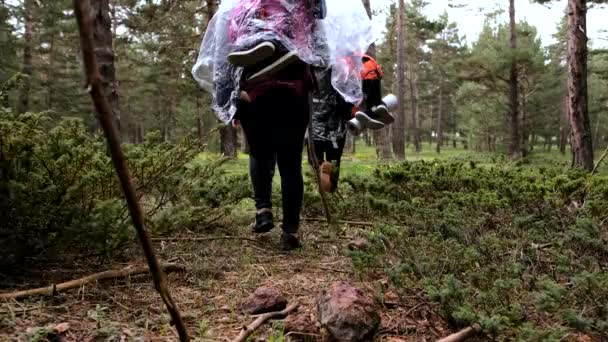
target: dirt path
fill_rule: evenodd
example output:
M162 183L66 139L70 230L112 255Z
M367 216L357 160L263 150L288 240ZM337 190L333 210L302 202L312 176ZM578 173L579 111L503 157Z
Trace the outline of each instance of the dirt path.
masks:
M272 235L260 237L257 242L234 240L224 240L204 242L158 242L159 255L166 261L187 265L190 272L183 274L171 274L170 279L172 293L181 310L193 338L199 341L225 341L235 337L242 326L251 320L239 311L239 303L259 286L270 285L280 288L290 302L297 300L302 304L298 313L314 318L316 298L320 292L334 282L340 280L348 281L372 294L382 305L382 324L378 341L430 341L447 334L433 307L416 291L399 298L386 288L386 280L367 275L364 282L354 269L346 251L347 240L333 240L304 234L305 249L291 254L280 253L277 246L278 232ZM45 297L30 298L21 302L11 301L0 305L0 340L19 341L46 341L40 338L55 327L67 330L61 334L61 341L172 341L176 339L163 306L146 275L90 285L51 298ZM268 340L270 334L280 334L282 323L267 324L255 337L261 340ZM315 236L325 235L321 228L316 225L304 227L305 232L319 232ZM54 277L63 281L75 275L62 274ZM121 265L103 265L104 269L125 266ZM318 340L314 333L306 336L309 340ZM291 333L290 338L305 336Z

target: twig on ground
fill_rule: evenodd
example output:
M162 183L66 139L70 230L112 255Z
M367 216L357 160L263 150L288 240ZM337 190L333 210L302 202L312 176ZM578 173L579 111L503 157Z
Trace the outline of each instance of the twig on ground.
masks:
M289 306L285 309L281 311L277 312L272 312L260 315L256 320L247 326L243 327L239 335L236 339L232 340L232 342L242 342L246 341L248 337L260 327L268 321L274 319L283 319L289 315L292 312L298 308L299 304L296 303Z
M334 223L347 224L358 226L367 226L371 227L374 226L374 223L370 222L352 221L343 220L339 220ZM304 218L301 220L305 221L312 222L327 222L327 220L323 218Z
M140 274L144 274L149 272L149 266L140 266L134 267L130 266L122 269L105 271L84 277L59 284L53 284L47 287L0 294L0 300L4 299L6 300L38 295L52 295L70 289L79 287L87 283L108 279L120 278ZM185 267L174 264L165 264L160 266L166 272L182 272L186 270Z
M256 243L260 243L260 241L252 238L241 237L237 236L219 236L209 237L193 236L191 237L162 237L152 238L151 240L156 242L160 241L171 242L187 241L194 242L214 241L223 240L239 240L252 242Z
M480 325L476 324L472 326L464 329L458 332L441 339L436 342L460 342L465 341L470 338L477 336L481 331L481 329Z

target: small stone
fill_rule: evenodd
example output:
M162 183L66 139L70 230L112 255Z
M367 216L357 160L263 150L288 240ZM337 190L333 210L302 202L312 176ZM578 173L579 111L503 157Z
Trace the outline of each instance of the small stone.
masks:
M241 310L245 313L253 315L266 313L269 312L280 311L286 308L287 304L287 301L283 295L278 289L271 287L260 287L241 304Z
M328 291L324 291L317 302L318 320L323 330L332 341L345 342L371 341L380 324L381 320L376 307L372 298L368 296L361 290L352 286L345 282L337 282L332 285Z

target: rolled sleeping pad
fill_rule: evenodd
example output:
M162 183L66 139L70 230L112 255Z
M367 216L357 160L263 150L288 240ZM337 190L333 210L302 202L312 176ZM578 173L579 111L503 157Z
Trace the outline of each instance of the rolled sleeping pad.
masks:
M382 101L386 106L389 112L392 112L397 109L398 105L398 100L396 96L392 94L388 94L390 95L386 95L382 100Z
M358 136L362 132L363 128L364 130L363 123L356 118L353 118L347 122L347 128L350 133L354 136Z

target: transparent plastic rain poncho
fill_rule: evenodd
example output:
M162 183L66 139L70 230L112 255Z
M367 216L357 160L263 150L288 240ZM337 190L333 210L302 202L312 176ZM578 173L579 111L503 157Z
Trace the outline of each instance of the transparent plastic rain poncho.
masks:
M366 51L374 39L371 22L360 0L223 0L218 11L210 22L204 37L197 61L192 71L194 77L201 87L213 95L213 109L219 119L227 123L232 120L236 112L237 100L239 96L243 69L235 67L226 61L229 53L249 49L263 41L278 42L290 51L295 51L301 60L316 67L332 68L332 85L348 102L357 103L362 99L360 72L362 65L360 55Z

